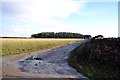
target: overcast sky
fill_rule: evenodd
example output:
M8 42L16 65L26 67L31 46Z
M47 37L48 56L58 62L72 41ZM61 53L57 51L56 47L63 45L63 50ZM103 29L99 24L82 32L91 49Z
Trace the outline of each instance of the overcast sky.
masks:
M11 36L26 37L30 37L31 35L32 34L42 32L72 32L84 34L89 34L93 36L100 34L105 36L106 37L117 37L118 35L118 1L120 0L97 0L97 2L94 0L2 0L2 6L0 6L0 13L2 18L0 20L0 27L1 25L0 30L2 30L0 36Z

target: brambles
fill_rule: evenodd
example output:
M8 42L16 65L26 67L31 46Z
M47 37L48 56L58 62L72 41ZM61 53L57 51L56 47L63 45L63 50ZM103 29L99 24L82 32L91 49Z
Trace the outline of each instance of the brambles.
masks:
M91 54L93 59L98 60L99 60L111 63L115 64L119 64L120 65L119 63L120 59L120 38L106 38L102 39L97 39L91 42L93 43L90 43L91 45L90 49L91 47Z
M1 51L2 49L2 54L0 54L1 55L3 56L13 54L17 54L29 52L33 52L47 49L54 48L60 46L61 46L75 42L81 40L79 39L15 39L17 38L13 39L9 39L5 38L4 39L0 39L2 42L2 47Z
M103 38L99 39L91 39L91 41L84 44L83 44L77 48L72 51L70 56L68 62L72 67L76 68L77 71L81 72L85 75L92 78L105 78L109 80L111 78L120 78L120 38Z

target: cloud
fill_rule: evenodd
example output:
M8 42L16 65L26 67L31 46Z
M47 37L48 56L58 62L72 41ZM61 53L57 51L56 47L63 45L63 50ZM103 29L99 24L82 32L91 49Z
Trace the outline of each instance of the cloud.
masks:
M91 24L92 20L95 21L92 19L96 19L96 22L100 21L98 19L101 16L95 15L98 14L100 15L105 13L106 14L104 11L104 9L93 8L92 10L86 10L92 7L90 6L89 8L88 4L85 3L90 2L89 0L51 0L2 0L2 7L0 7L0 11L1 10L3 14L2 16L4 24L3 25L3 34L8 35L29 36L34 33L42 32L46 31L51 32L69 31L76 32L80 32L84 34L89 33L89 34L93 34L93 31L90 31L89 27L93 28L99 25L94 24ZM97 33L98 33L98 26L96 30L94 30L94 34ZM88 17L90 16L91 18L93 15L93 18L89 21ZM94 15L98 16L98 18L94 18ZM68 18L71 22L67 22ZM84 7L85 6L87 6L87 7L88 8ZM99 26L103 26L102 24ZM104 23L103 23L104 25L106 24ZM97 2L96 0L95 2ZM73 14L73 18L72 16ZM1 26L1 22L0 24ZM74 17L75 16L77 17Z
M22 19L29 20L35 22L39 22L44 23L48 22L48 24L51 23L56 23L57 21L56 22L55 18L60 19L64 19L68 17L73 13L75 13L79 10L82 9L83 5L84 7L84 3L82 2L80 3L79 1L75 2L77 1L67 0L24 0L23 2L23 0L20 2L8 2L3 3L3 12L7 11L6 12L6 14L11 15L13 17L24 18Z
M3 18L8 18L15 21L15 20L18 21L25 23L31 26L33 26L33 28L35 28L33 24L38 24L42 25L49 26L47 30L48 31L55 31L55 30L58 31L62 29L67 29L65 28L69 29L66 27L70 27L70 25L63 22L64 20L68 18L71 14L79 12L84 6L85 4L85 2L76 1L72 0L16 0L18 1L14 0L2 0L2 8ZM18 28L24 28L19 26L18 25L12 24L10 25L15 26L17 27L15 28L14 26L13 30L14 32L17 31L22 33L21 29L15 29ZM46 30L42 27L39 29L44 30ZM23 27L25 28L26 26ZM53 28L51 29L49 28ZM54 30L53 29L54 28Z

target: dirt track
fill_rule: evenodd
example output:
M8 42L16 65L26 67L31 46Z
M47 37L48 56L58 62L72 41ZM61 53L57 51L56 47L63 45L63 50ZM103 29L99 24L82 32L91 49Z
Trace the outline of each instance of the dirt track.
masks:
M71 50L72 50L81 44L80 43L80 42L84 42L86 41L81 41L76 43L75 43L64 46L57 48L49 50L39 52L31 53L21 54L17 55L13 55L7 56L2 58L2 77L14 77L31 78L84 78L88 79L87 78L83 76L83 75L79 73L74 69L67 64L67 59Z

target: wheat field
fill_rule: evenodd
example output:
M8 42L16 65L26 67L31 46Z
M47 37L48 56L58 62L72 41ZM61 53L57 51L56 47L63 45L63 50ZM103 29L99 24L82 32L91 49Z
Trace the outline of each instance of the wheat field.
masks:
M0 48L0 55L3 56L10 55L11 54L15 55L13 54L18 54L30 52L34 52L44 50L53 48L69 44L80 40L81 39L24 39L10 38L0 38L1 45Z

